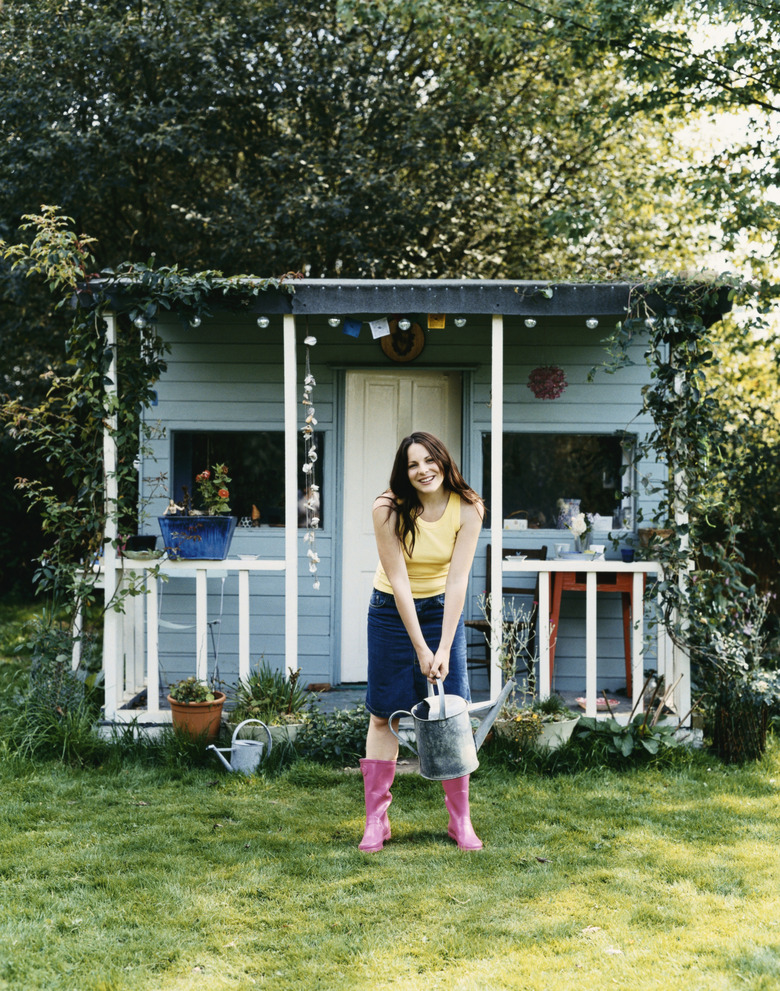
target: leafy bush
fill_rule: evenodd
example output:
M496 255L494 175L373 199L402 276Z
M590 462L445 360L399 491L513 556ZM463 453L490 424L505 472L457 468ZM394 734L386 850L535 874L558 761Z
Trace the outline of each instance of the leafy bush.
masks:
M645 714L639 713L625 726L614 719L599 720L593 717L582 717L575 728L574 733L575 738L602 745L607 755L618 760L632 758L634 763L640 762L656 755L665 748L679 745L675 734L678 726L667 724L651 724Z
M327 765L344 767L356 764L365 753L365 743L369 722L369 714L364 705L359 705L352 710L339 710L329 714L314 712L307 719L297 737L296 746L302 757Z
M231 715L231 722L237 723L249 718L256 719L269 724L277 724L294 720L299 721L302 713L308 711L314 696L299 684L300 672L290 670L288 679L283 671L271 668L267 662L263 660L255 671L251 673L246 681L240 681L235 692L235 707Z
M192 676L172 684L169 688L170 697L175 701L184 704L193 703L212 702L216 699L215 691L208 683Z
M72 639L65 628L54 623L36 621L31 624L30 636L26 646L32 653L30 672L25 684L19 678L11 690L5 692L0 701L0 725L10 753L23 758L56 758L73 764L87 764L99 761L105 756L107 744L99 738L96 727L100 715L101 697L86 669L72 670ZM88 665L94 650L94 641L82 637L82 658Z

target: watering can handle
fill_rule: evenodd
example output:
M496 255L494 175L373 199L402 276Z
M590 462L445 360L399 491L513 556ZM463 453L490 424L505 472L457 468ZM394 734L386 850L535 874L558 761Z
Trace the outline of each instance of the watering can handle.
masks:
M268 741L266 756L270 755L272 747L272 736L270 730L266 724L259 720L250 718L245 720L238 725L234 731L231 743L231 749L234 746L240 730L246 725L250 723L256 723L263 727L267 735Z
M411 712L404 710L397 710L389 717L388 724L392 733L401 744L409 748L417 756L419 756L413 745L400 737L398 733L393 726L393 720L397 717L408 716L413 718Z
M447 719L446 708L446 697L443 685L443 681L440 677L436 679L436 686L440 700L440 714L438 718L443 719ZM428 681L428 697L435 696L432 684Z

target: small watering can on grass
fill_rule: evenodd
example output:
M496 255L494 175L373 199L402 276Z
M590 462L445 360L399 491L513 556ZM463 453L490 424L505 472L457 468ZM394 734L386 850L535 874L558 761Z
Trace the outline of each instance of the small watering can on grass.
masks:
M272 746L272 737L269 728L258 719L247 719L240 723L236 728L233 734L231 748L218 748L212 744L207 749L214 750L218 757L229 771L250 775L256 772L264 756L265 742L249 739L241 740L237 739L240 730L249 723L257 723L264 729L268 737L267 754L270 754ZM230 753L231 761L226 760L222 753Z
M471 713L481 711L485 706L477 704L470 707L466 700L456 695L445 695L440 678L436 683L437 694L429 687L430 696L413 707L411 711L399 710L392 714L389 721L391 730L399 742L410 748L419 758L421 776L431 780L450 780L472 773L479 765L477 752L514 686L514 681L508 681L495 701L490 703L475 734L471 727ZM401 738L393 727L393 720L402 716L412 716L418 750Z

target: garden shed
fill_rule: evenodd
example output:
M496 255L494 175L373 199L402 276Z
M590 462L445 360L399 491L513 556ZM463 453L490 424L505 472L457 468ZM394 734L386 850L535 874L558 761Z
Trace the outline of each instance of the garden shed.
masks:
M107 597L132 575L145 577L147 594L126 600L124 613L107 611L105 632L106 720L165 722L162 688L187 675L211 676L216 659L222 681L235 682L262 658L277 668L301 670L303 683L341 685L365 681L365 614L376 558L370 511L373 498L387 486L393 455L401 438L413 430L428 430L444 438L472 486L485 496L488 510L467 600L466 619L480 619L479 593L504 586L512 573L538 585L538 687L588 695L588 712L595 712L597 693L627 687L639 694L644 668L656 668L677 684L676 707L685 714L690 696L689 660L651 622L652 603L641 605L647 580L659 570L652 560L623 561L619 550L635 546L637 519L652 517L653 501L636 480L668 471L666 466L635 460L636 443L652 425L642 406L642 389L650 380L643 333L634 333L627 350L632 361L605 373L605 341L626 316L636 288L627 283L587 284L508 281L297 279L292 284L260 288L247 279L241 306L227 305L218 291L186 320L159 312L155 330L168 346L167 369L155 385L155 404L143 413L152 437L138 459L141 532L160 535L158 519L203 470L225 462L231 475L230 506L238 521L226 560L138 564L107 546L102 564ZM605 547L604 559L568 562L557 551L572 549L572 533L559 527L559 513L575 501L596 520L592 540ZM496 690L500 677L495 637L489 667L474 669L475 686ZM560 599L560 612L552 626L556 576L576 575ZM617 574L619 594L604 594L603 583ZM109 315L109 331L122 347L120 323ZM109 486L113 454L110 433L105 444ZM530 560L544 546L546 561ZM473 631L475 656L481 634Z

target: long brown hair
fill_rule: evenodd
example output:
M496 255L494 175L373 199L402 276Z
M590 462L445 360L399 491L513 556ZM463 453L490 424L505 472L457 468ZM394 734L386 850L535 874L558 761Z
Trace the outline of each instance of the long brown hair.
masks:
M427 432L419 431L411 434L402 440L394 459L390 480L390 489L395 497L393 507L388 506L388 511L397 513L396 530L401 542L412 557L417 531L416 518L424 511L419 494L409 480L408 451L411 444L422 444L433 458L443 475L443 485L446 490L457 493L468 503L479 505L482 501L476 492L468 485L444 444L437 437Z

